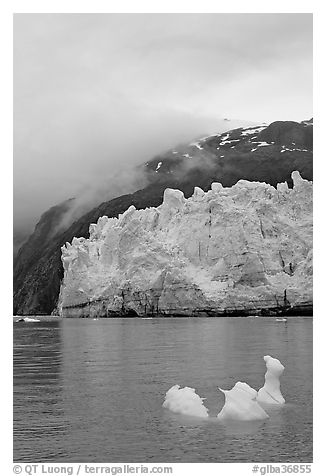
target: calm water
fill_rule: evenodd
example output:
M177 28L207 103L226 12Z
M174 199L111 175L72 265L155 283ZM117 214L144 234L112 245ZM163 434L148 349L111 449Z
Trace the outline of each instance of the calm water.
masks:
M312 462L312 320L308 318L289 318L287 324L270 318L186 318L145 320L136 318L91 320L81 319L58 320L47 318L38 323L14 323L14 460L20 462L299 462ZM199 395L207 398L205 404L214 418L223 405L224 398L216 387L231 388L240 379L258 390L264 383L265 364L262 357L267 354L279 358L285 366L281 388L287 403L270 414L270 420L254 424L242 423L223 425L214 419L202 420L174 414L161 407L166 392L173 384L194 387Z

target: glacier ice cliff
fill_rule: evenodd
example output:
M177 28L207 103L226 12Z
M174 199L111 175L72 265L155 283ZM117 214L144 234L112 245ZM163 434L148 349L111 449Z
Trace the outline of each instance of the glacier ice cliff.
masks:
M58 304L58 312L62 317L167 315L196 316L263 313L268 310L291 309L312 302L312 182L302 179L297 171L291 173L294 186L291 190L286 183L277 184L277 189L268 184L241 180L231 187L225 189L220 183L213 183L207 193L196 186L192 196L186 200L182 191L171 189L165 189L163 203L158 207L139 210L132 206L117 218L100 217L97 224L90 224L90 239L76 238L61 248L64 273Z

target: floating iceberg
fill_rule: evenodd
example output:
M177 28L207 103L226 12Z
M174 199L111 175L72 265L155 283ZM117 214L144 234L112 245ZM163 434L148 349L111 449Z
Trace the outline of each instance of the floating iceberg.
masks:
M40 320L38 319L30 318L26 317L24 318L20 318L17 320L15 321L18 322L40 322Z
M265 384L258 392L257 400L261 403L272 404L282 404L286 402L282 395L280 389L280 383L279 379L282 374L284 370L284 367L279 360L268 355L263 357L265 359L267 370L265 374Z
M270 417L259 404L283 404L285 401L280 391L280 384L279 379L285 369L279 360L268 355L264 357L267 369L265 376L265 384L258 392L246 383L242 382L238 382L229 390L218 389L225 395L225 402L223 407L216 419L230 421L256 421L268 419ZM163 407L168 409L176 413L204 418L209 418L208 410L203 403L204 398L200 397L193 388L186 387L182 388L177 384L170 388L166 394Z
M196 395L195 389L187 387L182 388L181 389L179 385L175 385L170 388L166 394L164 404L163 402L163 407L168 409L173 412L197 417L206 418L208 417L208 412L207 408L203 405L203 400L197 393Z
M244 421L263 420L269 418L268 414L263 410L256 400L257 395L257 391L252 388L247 384L242 382L237 382L231 390L226 390L218 389L225 394L225 405L217 416L218 419L225 420L239 420Z

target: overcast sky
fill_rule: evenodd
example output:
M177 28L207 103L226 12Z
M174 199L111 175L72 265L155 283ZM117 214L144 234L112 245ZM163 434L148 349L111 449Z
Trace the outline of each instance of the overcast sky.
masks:
M121 190L128 189L130 165L144 162L152 156L181 141L189 140L201 133L212 132L221 125L220 119L225 117L258 123L276 120L303 120L312 117L312 14L211 14L19 14L14 16L14 224L16 228L32 228L45 209L65 199L110 182L118 183L117 176L121 176Z

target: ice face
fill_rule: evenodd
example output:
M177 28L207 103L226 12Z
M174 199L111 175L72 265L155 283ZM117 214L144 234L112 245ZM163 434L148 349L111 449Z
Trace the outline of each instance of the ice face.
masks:
M221 420L233 420L248 421L263 420L269 418L268 414L263 410L256 400L257 392L247 384L242 382L237 382L231 390L226 390L218 389L223 392L225 396L225 403L217 418Z
M257 400L261 403L272 404L282 404L286 402L282 395L280 389L280 383L279 379L282 374L284 370L284 367L279 360L268 355L263 357L265 359L267 370L265 374L265 384L258 392Z
M231 187L223 187L218 183L213 183L207 193L196 186L193 196L186 199L180 190L165 189L163 205L138 211L133 204L117 218L100 217L97 223L90 225L90 239L76 239L62 247L62 258L64 273L58 304L58 311L62 317L76 316L101 317L116 315L123 317L130 312L142 316L152 314L172 316L180 312L186 315L205 315L208 309L211 314L223 309L240 310L251 308L256 313L263 307L272 308L283 299L284 289L288 290L288 300L293 305L312 301L312 289L311 260L306 257L312 246L312 183L301 179L299 174L293 174L296 188L290 189L284 184L278 191L269 184L241 180Z
M173 412L196 417L207 418L208 416L208 412L207 408L203 404L203 400L197 393L196 395L195 389L187 387L182 388L181 389L179 385L175 385L170 388L166 394L165 400L163 404L163 407L168 409Z

